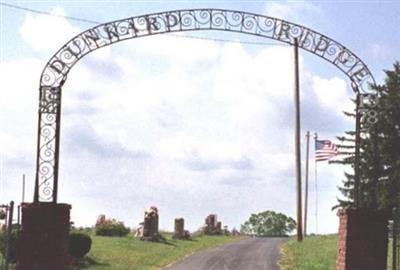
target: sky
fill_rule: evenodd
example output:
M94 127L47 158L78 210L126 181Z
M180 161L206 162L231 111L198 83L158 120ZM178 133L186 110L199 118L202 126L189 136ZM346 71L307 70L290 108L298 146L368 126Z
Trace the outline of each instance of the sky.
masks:
M85 57L73 68L63 89L59 189L59 202L72 204L71 219L79 226L93 226L99 213L122 221L133 228L143 219L144 210L153 204L159 208L161 229L173 230L173 218L184 217L187 228L193 230L199 228L208 214L215 213L225 226L238 228L251 214L269 210L281 212L294 218L296 214L294 142L293 79L293 48L277 41L223 32L190 32L172 35L168 34L124 41L95 51ZM38 92L40 74L49 58L70 39L96 24L64 18L68 16L99 22L105 22L155 12L191 8L219 8L247 11L279 18L306 26L340 42L360 57L368 66L379 84L383 82L383 69L390 69L396 60L400 60L398 26L399 2L395 1L7 1L2 2L50 13L55 17L0 5L0 202L21 201L22 175L27 175L26 201L32 201L36 156ZM354 127L353 120L345 117L342 112L353 110L352 93L347 77L331 64L305 51L300 51L302 155L304 173L305 131L317 132L320 139L329 139L336 143L335 137ZM311 138L310 167L309 232L334 233L338 228L338 218L332 208L340 194L337 189L344 177L345 167L319 162L316 192L313 138Z

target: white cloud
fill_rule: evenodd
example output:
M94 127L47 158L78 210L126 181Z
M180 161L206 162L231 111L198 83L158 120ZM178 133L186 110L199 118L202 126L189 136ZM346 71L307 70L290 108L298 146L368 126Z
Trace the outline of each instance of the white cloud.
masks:
M33 144L35 140L32 136L31 132L36 126L38 91L39 73L33 72L40 69L40 61L32 59L20 60L12 62L2 62L0 65L0 79L2 87L0 98L0 106L1 110L0 117L1 126L0 141L0 149L5 153L8 158L17 160L28 156L32 158L35 148Z
M159 57L164 56L170 57L180 65L187 63L196 63L200 61L204 61L211 60L217 57L219 45L213 41L200 39L185 38L183 33L179 33L177 34L167 34L159 36L151 36L135 40L135 44L134 48L139 52L150 56L154 55Z
M318 77L319 76L314 76L312 80L313 80L313 89L319 100L320 104L329 108L335 110L339 112L344 111L350 111L354 109L354 105L350 99L348 91L346 86L346 82L342 79L335 77L330 79L326 79Z
M71 25L65 18L42 15L32 15L28 13L20 29L20 33L24 41L30 45L32 49L39 51L51 52L58 48L61 48L67 41L80 32L77 28ZM50 12L53 14L63 16L66 14L61 7L56 7Z
M266 14L269 16L278 18L296 23L300 23L304 24L305 22L309 23L314 22L320 17L321 13L321 9L314 3L309 2L304 0L297 1L282 1L276 2L268 1L266 4Z

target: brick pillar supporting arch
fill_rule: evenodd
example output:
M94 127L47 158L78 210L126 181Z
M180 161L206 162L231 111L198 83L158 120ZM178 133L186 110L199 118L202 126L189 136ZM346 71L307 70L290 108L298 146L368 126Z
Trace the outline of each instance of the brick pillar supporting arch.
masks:
M22 207L22 225L17 248L17 270L67 270L69 265L68 244L68 238L70 226L70 212L71 206L67 204L42 203L38 204L24 204Z
M337 270L385 270L387 266L388 226L388 221L390 217L390 212L381 210L357 209L342 209L337 212L340 219L338 248L337 261Z

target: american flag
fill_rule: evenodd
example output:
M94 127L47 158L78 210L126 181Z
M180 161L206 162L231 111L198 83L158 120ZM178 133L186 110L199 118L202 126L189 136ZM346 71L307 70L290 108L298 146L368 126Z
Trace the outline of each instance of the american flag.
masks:
M329 140L316 140L316 143L315 148L316 146L315 159L317 161L325 161L330 159L338 154L337 146Z

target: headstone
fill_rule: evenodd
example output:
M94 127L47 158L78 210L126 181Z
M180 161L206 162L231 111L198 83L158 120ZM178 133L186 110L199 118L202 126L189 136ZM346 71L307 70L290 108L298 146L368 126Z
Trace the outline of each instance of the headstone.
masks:
M153 206L146 210L145 213L143 225L143 234L141 238L143 240L147 240L154 241L158 239L159 238L158 221L159 223L158 216L158 210L157 208Z
M217 215L213 214L211 214L207 216L205 220L205 224L204 233L207 235L217 235L222 233L222 223L217 221Z
M213 229L215 228L216 224L217 216L215 214L211 214L207 216L205 221L206 225Z
M222 232L222 223L221 222L217 222L216 228L216 232L217 234L221 234Z
M180 239L184 238L184 232L185 234L184 225L184 219L182 218L176 218L174 222L174 233L173 238Z
M97 225L105 224L106 222L106 216L104 214L100 214L102 215L99 215L97 219L96 224Z
M139 225L136 230L135 237L142 237L143 235L143 224L145 223L141 222L140 221Z

